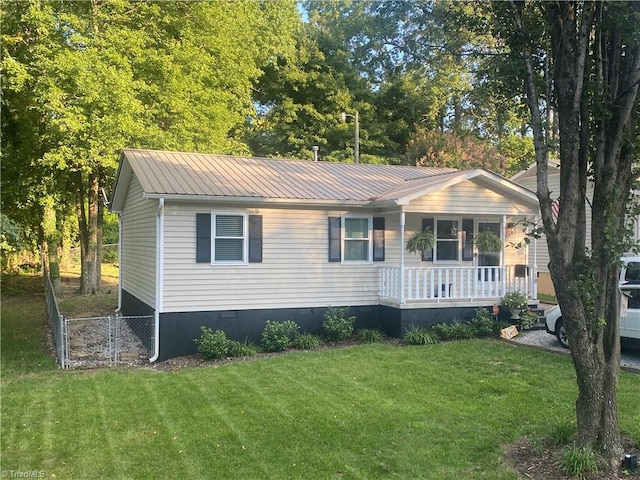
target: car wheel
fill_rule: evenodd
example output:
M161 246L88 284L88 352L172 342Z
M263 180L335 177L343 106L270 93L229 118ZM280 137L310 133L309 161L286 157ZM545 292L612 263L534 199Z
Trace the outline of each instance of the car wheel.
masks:
M559 318L556 324L556 335L557 339L561 346L565 348L569 348L568 340L566 330L562 318Z

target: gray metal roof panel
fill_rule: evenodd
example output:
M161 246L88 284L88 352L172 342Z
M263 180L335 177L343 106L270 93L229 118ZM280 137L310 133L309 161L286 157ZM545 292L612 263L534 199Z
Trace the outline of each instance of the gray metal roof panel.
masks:
M146 194L222 197L254 197L274 199L348 201L372 201L399 188L407 182L415 183L457 171L453 169L342 163L301 161L205 154L126 149L122 151L124 159L129 162Z

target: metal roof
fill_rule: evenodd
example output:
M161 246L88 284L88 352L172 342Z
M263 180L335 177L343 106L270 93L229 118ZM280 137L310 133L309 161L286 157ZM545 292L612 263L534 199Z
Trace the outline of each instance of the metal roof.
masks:
M532 203L536 201L534 194L494 173L481 169L461 171L449 168L439 168L303 161L207 154L130 149L123 149L110 207L118 212L123 206L131 175L135 173L146 198L196 199L241 202L281 202L285 203L348 204L377 207L405 203L415 198L466 180L489 182L487 187Z
M275 199L345 201L357 201L370 202L407 182L424 180L458 171L450 168L428 168L418 167L302 161L192 153L126 149L122 151L121 164L127 162L140 182L145 194L220 197L251 197Z

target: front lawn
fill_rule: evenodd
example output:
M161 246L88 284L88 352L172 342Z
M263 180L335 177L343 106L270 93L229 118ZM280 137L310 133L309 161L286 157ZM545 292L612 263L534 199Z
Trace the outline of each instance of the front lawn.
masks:
M375 478L434 479L465 478L516 479L519 475L504 462L506 446L526 437L538 443L573 421L576 390L574 372L568 357L492 340L474 340L415 347L375 344L288 354L218 366L167 371L150 368L89 371L59 371L45 355L43 307L30 296L3 302L2 343L2 472L43 472L46 478L137 479L177 478L230 479L286 479ZM625 434L640 442L639 376L623 372L620 379L620 425Z

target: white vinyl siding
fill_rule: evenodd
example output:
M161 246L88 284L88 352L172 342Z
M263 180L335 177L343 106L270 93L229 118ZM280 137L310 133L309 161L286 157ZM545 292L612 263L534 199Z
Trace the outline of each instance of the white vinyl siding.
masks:
M523 205L523 203L515 202L513 197L507 194L503 195L484 186L481 180L468 180L412 201L405 209L408 212L429 212L433 215L448 215L455 214L467 217L471 212L480 215L536 215L538 210Z
M124 207L121 213L121 252L120 265L122 288L150 306L155 306L156 240L156 216L158 201L154 200L143 199L143 191L135 175L132 175Z
M263 261L242 266L204 264L195 262L195 214L217 210L209 204L195 204L175 203L167 201L165 207L164 312L319 307L347 305L376 305L378 296L379 284L379 268L386 262L345 264L328 262L328 217L343 216L349 212L318 209L248 209L246 213L263 215Z

